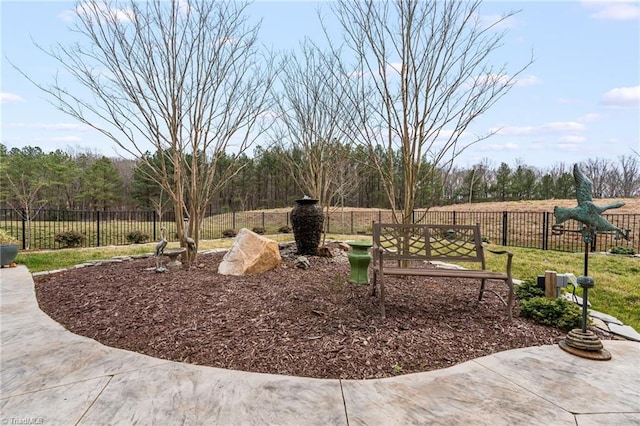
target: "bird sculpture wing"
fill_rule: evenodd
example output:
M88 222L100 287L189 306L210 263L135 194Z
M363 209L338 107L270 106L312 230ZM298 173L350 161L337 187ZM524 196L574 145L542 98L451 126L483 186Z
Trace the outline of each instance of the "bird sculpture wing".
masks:
M586 202L592 202L592 184L591 180L587 177L578 169L578 165L576 163L574 166L573 172L576 191L576 196L579 206L581 206Z

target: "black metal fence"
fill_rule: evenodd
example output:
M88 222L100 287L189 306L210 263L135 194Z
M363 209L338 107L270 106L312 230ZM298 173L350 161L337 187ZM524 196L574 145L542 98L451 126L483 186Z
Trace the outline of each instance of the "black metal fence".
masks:
M41 210L28 221L23 212L10 209L0 209L0 227L18 239L22 249L52 249L61 248L60 244L55 242L55 236L61 232L73 230L85 235L84 247L91 247L130 244L128 237L133 232L146 234L148 242L158 240L161 227L165 227L168 241L177 241L175 222L172 211L163 215L162 221L154 211L75 211ZM416 210L413 215L414 222L440 224L480 224L484 237L491 243L507 246L574 252L585 250L580 232L582 224L571 220L564 223L565 232L561 235L554 235L552 228L555 220L551 212L484 212L424 211ZM264 212L235 212L209 215L205 218L199 231L201 239L215 239L223 237L225 230L245 228L251 229L263 228L266 234L285 232L290 225L289 210ZM372 222L392 222L392 216L390 210L336 210L325 217L328 233L371 235ZM636 253L640 253L640 214L605 214L605 218L620 228L629 230L630 240L616 240L613 234L598 234L591 247L592 251L607 251L616 246L632 247Z

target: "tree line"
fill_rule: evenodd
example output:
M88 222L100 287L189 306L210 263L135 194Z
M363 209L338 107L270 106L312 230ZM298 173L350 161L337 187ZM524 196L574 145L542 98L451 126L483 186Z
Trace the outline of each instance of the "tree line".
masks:
M161 162L158 152L143 161L118 158L109 158L87 150L69 149L46 153L40 147L8 148L0 143L0 206L22 210L31 216L41 209L70 210L155 210L159 215L171 209L171 200L164 192L163 187L149 177L148 162ZM459 203L497 201L575 198L575 192L571 164L559 162L545 169L529 166L520 161L510 165L504 162L496 166L486 159L468 168L455 167L448 171L440 170L435 180L418 190L416 208ZM273 146L269 148L257 147L251 157L245 155L235 159L230 157L220 160L218 167L232 167L238 171L207 207L207 213L291 207L297 199L307 194L290 170L290 162L296 160L296 152ZM594 158L580 163L581 170L593 181L593 198L627 198L640 196L640 163L637 156L620 156L617 161L601 158ZM350 186L342 190L337 185L332 190L331 206L341 205L354 207L389 208L389 201L374 167L366 167L367 155L357 148L343 146L347 169L357 170L357 174L349 178ZM400 183L402 179L401 170L397 170L394 179ZM328 159L333 164L338 161Z

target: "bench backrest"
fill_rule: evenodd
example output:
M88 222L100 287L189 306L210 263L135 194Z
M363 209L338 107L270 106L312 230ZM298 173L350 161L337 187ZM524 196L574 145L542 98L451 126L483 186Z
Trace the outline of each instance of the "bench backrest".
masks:
M373 241L375 246L382 248L385 259L394 260L432 260L462 262L480 262L485 269L485 263L479 224L473 225L446 225L424 224L395 224L373 223Z

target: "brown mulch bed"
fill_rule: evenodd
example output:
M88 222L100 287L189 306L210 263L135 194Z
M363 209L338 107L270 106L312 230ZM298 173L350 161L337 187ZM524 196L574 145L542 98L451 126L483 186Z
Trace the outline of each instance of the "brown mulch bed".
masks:
M35 277L36 293L41 309L72 332L92 338L106 345L133 351L164 359L238 370L321 378L364 379L435 370L508 349L556 343L566 333L520 318L515 307L513 321L508 321L504 306L494 295L487 293L481 302L477 300L478 282L471 280L437 280L414 277L387 279L387 319L380 318L377 298L370 296L370 287L348 283L349 266L345 254L334 248L335 258L310 257L311 268L305 270L294 267L294 247L282 248L283 267L262 274L245 276L226 276L216 273L223 253L202 254L198 256L198 267L154 273L155 258L146 258L77 269ZM506 297L505 284L496 282L488 284Z

